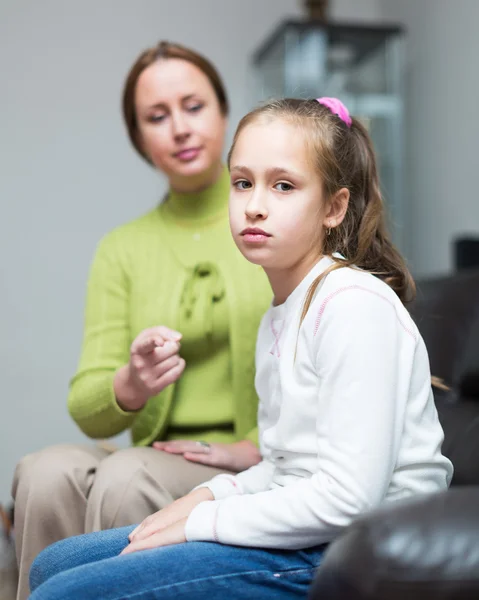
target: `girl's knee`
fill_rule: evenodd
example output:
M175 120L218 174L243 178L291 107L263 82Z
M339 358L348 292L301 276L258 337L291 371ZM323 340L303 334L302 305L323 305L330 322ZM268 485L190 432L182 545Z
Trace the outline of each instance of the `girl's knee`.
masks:
M35 558L30 571L30 587L33 592L42 585L42 598L73 598L73 596L55 596L56 583L63 591L66 584L71 585L73 590L78 579L74 574L78 572L78 568L89 568L90 563L98 563L105 559L109 559L118 556L128 543L128 537L134 526L92 533L68 538L50 545ZM80 588L80 595L75 597L82 597Z
M63 541L52 544L37 555L32 564L29 575L30 589L33 591L42 584L58 572L60 569L58 568L59 560L62 554L61 546Z

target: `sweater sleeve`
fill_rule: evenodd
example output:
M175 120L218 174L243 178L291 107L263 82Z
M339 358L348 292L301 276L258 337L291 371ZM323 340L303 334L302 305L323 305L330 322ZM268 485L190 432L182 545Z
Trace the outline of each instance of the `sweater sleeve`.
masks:
M216 501L220 500L229 496L241 494L252 494L269 489L274 468L274 465L268 460L264 459L259 463L236 475L225 474L221 474L215 477L211 480L198 486L194 489L205 487L211 491Z
M117 403L113 388L113 378L117 369L128 362L129 358L130 335L128 317L129 293L129 282L118 255L115 232L108 235L100 242L91 267L87 290L83 343L78 371L71 381L67 407L72 417L83 432L91 438L104 438L113 436L130 427L137 413L124 412Z
M217 501L200 503L191 513L186 526L187 541L203 540L243 546L297 549L329 542L358 515L378 505L387 491L396 461L404 406L398 391L398 378L404 378L403 386L409 381L415 344L414 339L400 334L400 325L393 304L368 291L352 290L334 296L322 309L319 326L313 346L319 380L317 415L318 470L308 478L297 479L294 483L253 494L240 494ZM320 430L328 436L320 444Z

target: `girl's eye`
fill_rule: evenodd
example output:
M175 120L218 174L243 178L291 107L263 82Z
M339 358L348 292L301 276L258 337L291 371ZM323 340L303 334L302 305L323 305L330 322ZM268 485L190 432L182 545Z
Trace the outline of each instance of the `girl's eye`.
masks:
M235 182L234 181L233 185L236 189L241 190L246 190L251 188L251 184L249 181L245 180L239 180Z
M292 191L293 187L291 184L285 182L279 182L273 187L279 191L284 192Z

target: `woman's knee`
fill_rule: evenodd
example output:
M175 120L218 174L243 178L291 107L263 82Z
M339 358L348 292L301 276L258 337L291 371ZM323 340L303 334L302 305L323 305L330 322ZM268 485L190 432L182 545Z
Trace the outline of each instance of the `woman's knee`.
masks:
M51 501L58 491L71 485L76 473L77 458L81 450L73 445L60 445L47 448L25 456L18 464L15 471L12 489L12 495L15 500L20 492L26 492L30 495L34 493L36 497Z
M62 536L83 531L84 514L89 488L101 456L95 449L73 445L57 445L26 456L19 463L16 469L11 493L15 502L15 513L20 527L30 512L31 518L40 518L44 529L56 528L62 515L70 522L76 517L75 527L62 530Z
M118 450L103 460L97 471L92 492L98 493L100 490L103 495L108 494L114 497L124 494L129 487L131 483L145 467L144 454L152 449L148 448L127 448L129 449Z
M117 451L102 462L98 469L88 502L87 521L87 531L119 527L139 522L149 514L159 509L157 496L155 492L156 484L151 476L148 465L151 458L151 453L157 452L150 448L130 448Z

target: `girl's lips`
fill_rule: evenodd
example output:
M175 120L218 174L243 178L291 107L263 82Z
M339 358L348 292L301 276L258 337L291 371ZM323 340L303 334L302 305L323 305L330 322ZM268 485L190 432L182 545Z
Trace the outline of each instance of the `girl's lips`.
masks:
M266 241L270 236L266 234L252 233L247 233L242 236L245 242L250 243L262 243Z
M247 228L241 232L241 235L246 243L261 243L266 241L272 235L258 228Z
M187 162L191 161L198 157L201 151L201 147L198 147L194 148L188 148L175 153L174 157L182 161Z

